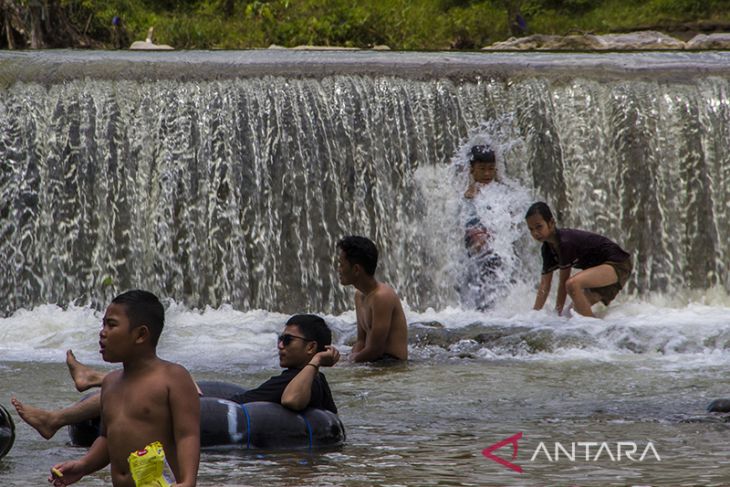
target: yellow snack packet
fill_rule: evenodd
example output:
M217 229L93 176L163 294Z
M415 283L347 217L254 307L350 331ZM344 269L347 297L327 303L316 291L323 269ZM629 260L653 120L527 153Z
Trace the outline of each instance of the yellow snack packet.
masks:
M137 487L170 487L171 484L169 480L164 477L166 464L164 450L159 440L148 445L143 449L131 453L128 458L131 473Z

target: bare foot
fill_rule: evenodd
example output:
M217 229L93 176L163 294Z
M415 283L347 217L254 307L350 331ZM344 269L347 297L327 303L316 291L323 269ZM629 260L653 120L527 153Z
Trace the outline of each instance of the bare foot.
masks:
M91 388L100 386L103 379L106 374L98 371L90 367L79 362L71 350L68 350L66 354L66 363L76 388L79 392L83 392Z
M15 408L21 419L38 431L41 436L46 439L52 438L61 426L54 417L53 412L23 404L13 396L11 402Z

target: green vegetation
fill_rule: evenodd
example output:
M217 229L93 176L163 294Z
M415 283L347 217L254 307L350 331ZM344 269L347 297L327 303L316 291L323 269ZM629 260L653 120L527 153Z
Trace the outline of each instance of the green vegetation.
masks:
M386 45L394 49L438 50L443 49L474 49L520 34L563 34L579 32L605 33L653 28L667 32L730 27L730 0L363 0L2 0L0 4L0 48L29 48L35 19L35 47L128 47L130 40L144 40L149 26L154 26L154 41L183 49L239 49L267 47L272 44L290 47L304 44L326 46L363 47ZM514 20L518 12L527 23L527 31L520 29ZM114 27L111 20L115 17L121 18L121 25Z

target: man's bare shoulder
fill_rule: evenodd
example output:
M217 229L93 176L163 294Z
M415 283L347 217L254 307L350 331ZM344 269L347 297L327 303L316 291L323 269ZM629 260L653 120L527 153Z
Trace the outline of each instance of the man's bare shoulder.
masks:
M400 299L398 295L394 289L388 284L383 282L378 283L378 287L373 294L375 304L391 304L400 303Z

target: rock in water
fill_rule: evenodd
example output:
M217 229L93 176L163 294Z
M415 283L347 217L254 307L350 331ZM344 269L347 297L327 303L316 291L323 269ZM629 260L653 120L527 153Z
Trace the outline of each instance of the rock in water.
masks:
M730 399L716 399L709 404L707 408L707 412L718 412L723 413L730 412Z

